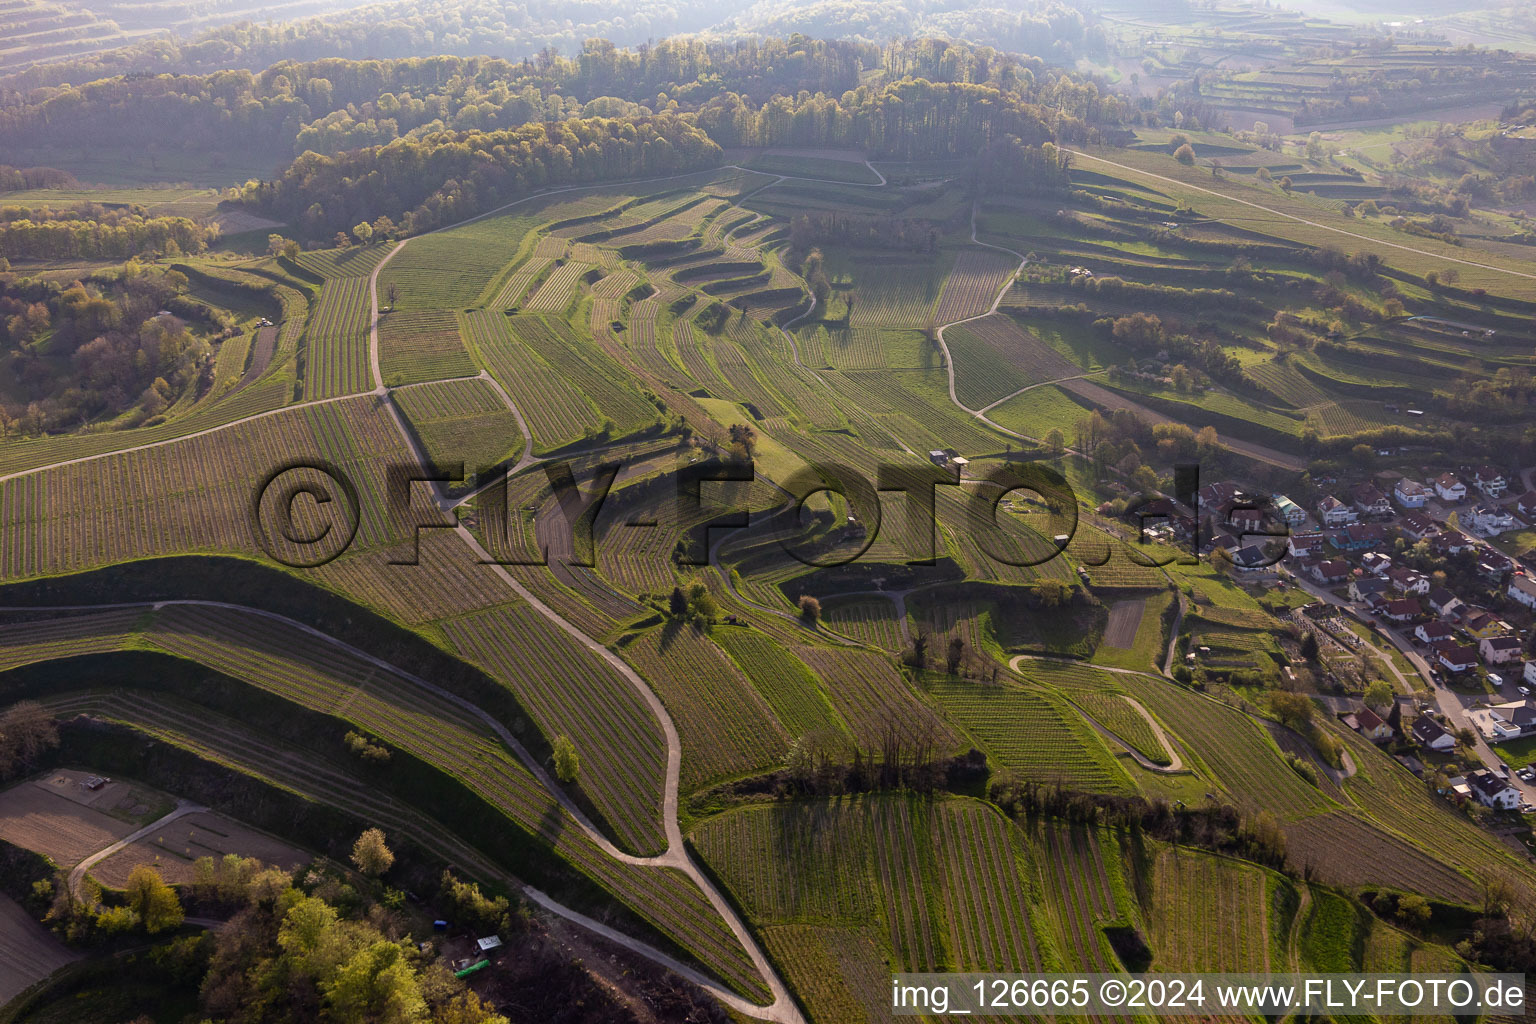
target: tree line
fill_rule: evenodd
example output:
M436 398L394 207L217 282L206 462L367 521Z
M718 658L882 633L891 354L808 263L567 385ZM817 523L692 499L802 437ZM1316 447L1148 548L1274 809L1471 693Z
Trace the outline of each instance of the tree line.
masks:
M97 204L85 203L63 209L0 206L0 256L16 259L101 259L119 261L142 255L174 257L204 252L218 236L218 228L183 217L150 216L143 207L109 208Z

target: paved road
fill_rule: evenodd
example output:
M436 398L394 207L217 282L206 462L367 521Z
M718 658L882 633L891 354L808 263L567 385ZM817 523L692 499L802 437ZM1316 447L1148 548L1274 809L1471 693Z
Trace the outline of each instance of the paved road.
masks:
M1475 738L1472 748L1484 766L1491 769L1503 766L1503 762L1484 739L1467 714L1469 707L1481 702L1478 696L1459 694L1450 687L1437 685L1430 674L1431 666L1410 640L1396 629L1372 621L1350 602L1312 583L1293 576L1296 583L1309 594L1347 612L1354 612L1357 619L1367 621L1399 651L1415 669L1417 677L1412 683L1397 669L1385 652L1369 642L1365 643L1366 648L1377 654L1409 692L1427 690L1432 694L1438 709L1451 724L1453 731L1466 727L1471 730ZM1536 787L1517 778L1511 770L1509 782L1518 789L1526 800L1536 803Z

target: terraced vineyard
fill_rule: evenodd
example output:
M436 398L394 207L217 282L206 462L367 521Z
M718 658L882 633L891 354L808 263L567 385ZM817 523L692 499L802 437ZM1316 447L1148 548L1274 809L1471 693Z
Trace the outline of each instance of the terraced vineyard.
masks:
M987 312L1017 268L1018 260L1006 254L988 250L964 249L958 254L946 280L934 317L939 324L946 324L978 316Z
M539 451L550 451L570 442L598 424L597 414L580 391L511 333L503 316L482 311L465 314L468 337L478 359L511 395L528 423Z
M390 386L472 376L480 371L466 351L461 335L462 325L458 314L444 309L383 314L379 324L381 368L386 384Z
M509 606L446 622L444 629L457 650L514 690L546 734L570 736L583 763L582 789L611 824L625 847L641 853L656 853L664 844L660 803L662 785L664 744L659 729L629 684L605 666L590 666L579 693L564 688L566 666L579 657L563 634L555 633L525 607Z
M1461 186L1466 136L1330 127L1320 150L1296 137L1162 127L1107 98L1079 104L1077 71L1013 78L960 43L885 46L874 64L853 44L786 43L725 47L706 33L691 49L648 49L643 88L602 50L514 62L393 62L322 83L317 64L224 86L312 106L303 189L346 195L297 203L295 171L230 191L168 189L157 212L188 204L228 225L214 249L120 261L15 258L0 284L0 681L40 690L52 712L116 722L113 775L151 740L398 834L403 863L382 884L416 886L447 868L527 902L508 944L597 927L605 962L567 962L561 980L632 976L645 959L682 972L627 998L677 997L651 1017L718 1015L686 982L711 985L732 1018L815 1024L887 1020L893 971L1122 970L1431 969L1502 955L1471 929L1486 880L1530 888L1509 819L1457 810L1385 752L1317 714L1349 759L1326 770L1312 740L1273 721L1264 682L1294 649L1283 614L1307 595L1198 562L1155 567L1132 558L1130 502L1169 489L1180 468L1309 503L1329 489L1519 459L1531 348L1521 227L1499 143ZM1216 61L1239 33L1276 67L1214 76L1216 94L1269 102L1295 77L1271 12L1201 12L1192 39ZM828 491L796 506L793 480L968 465L916 520L883 482L882 519ZM0 120L48 127L99 109L104 89L44 85L67 71L39 64ZM376 71L404 106L443 105L388 146L344 148L329 93L388 136L387 99L366 95ZM1073 517L1053 517L1015 491L990 517L990 473L1045 465L1071 482ZM391 467L466 471L435 494L444 529L418 529L391 509ZM127 216L153 190L68 188L0 200L78 203L80 219ZM1398 930L1368 893L1383 889L1436 899L1428 928ZM321 493L322 467L355 485L357 535L312 567L304 538L351 529L352 489ZM109 78L112 96L181 95L198 75ZM824 135L864 139L871 151L760 151L759 142ZM1177 80L1169 43L1122 30L1114 43ZM1319 695L1359 692L1326 658L1298 688ZM507 466L508 536L495 536L487 471ZM1307 95L1333 96L1327 67L1357 68L1359 55L1311 59ZM139 381L154 345L184 325L194 344ZM324 738L363 731L393 756L368 764ZM145 132L144 158L195 176L193 141L173 156ZM1465 590L1455 563L1418 549L1401 557ZM1174 619L1196 658L1163 676ZM385 243L318 248L360 222ZM794 102L774 90L809 67L822 77ZM1451 179L1425 179L1408 165L1432 148ZM293 616L205 603L226 591ZM681 52L705 78L670 82L667 64ZM1376 61L1493 61L1479 50ZM268 495L273 472L298 462L298 487ZM1014 122L1059 109L1019 148ZM170 268L178 272L150 306L134 296ZM1470 215L1427 220L1451 191ZM748 83L751 109L707 96ZM1014 158L1032 171L996 180Z
M1102 742L1064 702L1049 694L1008 685L988 685L973 683L940 683L934 685L932 693L947 713L1002 765L1022 777L1042 783L1112 792L1129 790L1130 782Z
M333 397L369 390L373 387L368 359L369 292L367 278L342 278L325 283L320 290L320 298L305 335L304 368L305 398L310 400Z
M1288 933L1290 921L1270 922L1269 878L1262 869L1192 851L1173 848L1158 853L1153 870L1154 897L1148 910L1152 933L1148 941L1156 952L1155 968L1165 971L1212 971L1260 973L1285 970L1290 965L1272 958L1273 935Z
M945 340L955 364L957 397L969 408L979 409L997 402L1026 387L1079 374L1080 370L1063 356L1020 327L1014 320L1000 313L945 330Z
M744 775L779 763L790 739L769 706L721 651L689 626L672 625L647 631L623 649L624 656L653 684L674 718L683 744L682 787L691 791L712 781Z
M475 473L498 465L521 454L523 438L514 417L488 382L476 378L431 383L397 389L391 395L436 466L445 467L462 462L466 473Z

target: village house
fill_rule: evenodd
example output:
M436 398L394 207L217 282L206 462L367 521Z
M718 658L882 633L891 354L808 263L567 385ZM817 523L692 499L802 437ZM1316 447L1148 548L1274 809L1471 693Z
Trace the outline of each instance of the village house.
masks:
M1460 598L1446 587L1433 587L1427 597L1427 602L1431 610L1438 615L1445 616L1452 615L1465 605Z
M1411 731L1415 741L1427 749L1436 752L1446 752L1454 749L1456 742L1455 737L1429 715L1420 715L1415 720Z
M1233 501L1241 492L1236 484L1229 482L1221 482L1207 485L1197 491L1197 509L1201 512L1214 512L1219 506Z
M1352 488L1351 495L1353 506L1361 515L1388 517L1393 514L1393 509L1388 499L1375 487L1367 483L1361 483Z
M1515 565L1512 559L1500 552L1491 548L1487 548L1480 552L1477 568L1478 574L1485 579L1497 585L1503 581L1504 577L1514 570Z
M1532 685L1536 685L1536 661L1529 661L1525 663L1522 676L1524 683Z
M1506 634L1511 631L1509 625L1490 613L1482 610L1472 610L1461 614L1461 625L1473 637L1478 640Z
M1317 506L1320 521L1324 527L1338 528L1355 522L1358 517L1358 513L1335 497L1330 495L1323 498Z
M1326 531L1329 542L1336 548L1343 551L1366 551L1381 545L1386 540L1383 528L1378 524L1352 523L1342 529Z
M1272 570L1276 559L1267 553L1259 546L1250 544L1239 549L1232 554L1233 565L1240 572L1248 573Z
M1307 517L1306 511L1285 495L1277 493L1271 496L1275 509L1285 523L1293 529L1297 528L1305 524Z
M1435 492L1441 501L1452 504L1456 504L1465 500L1467 493L1466 485L1453 473L1444 473L1433 482Z
M1378 576L1357 576L1349 582L1349 600L1368 600L1375 594L1384 594L1392 588L1390 583Z
M1528 608L1536 609L1536 581L1529 576L1523 575L1517 575L1512 577L1508 585L1507 594L1511 599Z
M1475 645L1463 645L1452 640L1443 642L1435 648L1436 659L1448 672L1459 673L1470 671L1477 665L1478 649Z
M1491 499L1497 499L1505 495L1508 491L1508 482L1505 476L1494 467L1484 465L1477 468L1474 473L1474 484L1485 496Z
M1423 615L1423 609L1421 603L1417 598L1410 597L1387 602L1382 615L1391 621L1399 623L1405 623L1413 621Z
M1536 491L1528 491L1516 500L1515 507L1517 512L1528 520L1536 520Z
M1413 635L1426 644L1433 644L1437 642L1450 639L1454 633L1453 627L1442 621L1437 620L1421 623L1416 627Z
M1320 560L1311 567L1311 574L1316 581L1323 585L1334 585L1346 579L1350 573L1349 563L1336 559Z
M1305 558L1317 555L1322 551L1325 540L1324 535L1320 532L1311 532L1307 533L1292 533L1287 541L1287 551L1293 558Z
M1522 739L1536 734L1536 708L1530 700L1518 700L1494 705L1473 711L1470 717L1488 743L1499 743Z
M1466 780L1474 798L1483 805L1494 809L1512 810L1518 807L1521 800L1520 793L1500 777L1485 769L1469 773Z
M1522 644L1517 636L1498 636L1481 639L1479 643L1480 652L1484 663L1491 666L1505 664L1522 659Z
M1479 505L1465 517L1465 524L1471 529L1486 536L1494 536L1517 527L1516 519L1507 511L1497 506L1487 505Z
M1421 596L1428 594L1431 587L1431 582L1428 576L1416 570L1400 566L1391 568L1385 573L1385 578L1399 590L1408 595Z
M1383 743L1391 740L1393 733L1393 729L1368 707L1361 707L1353 716L1360 734L1374 743Z
M1471 545L1465 535L1458 530L1446 527L1429 539L1430 551L1440 557L1444 557L1459 554Z
M1423 508L1429 497L1429 491L1423 484L1405 477L1398 480L1393 488L1393 496L1402 508L1410 510L1415 510Z
M1398 520L1398 528L1405 537L1415 542L1439 535L1441 531L1440 525L1424 512L1409 512L1401 516Z
M1360 560L1360 567L1367 572L1380 576L1385 576L1392 566L1392 561L1391 557L1383 553L1373 551L1362 556Z
M1265 525L1265 515L1263 511L1255 508L1235 507L1227 515L1226 524L1234 530L1238 535L1267 533L1271 532Z
M1390 589L1389 582L1379 577L1369 576L1354 578L1350 583L1348 589L1348 594L1351 600L1359 602L1365 602L1372 596L1386 594Z

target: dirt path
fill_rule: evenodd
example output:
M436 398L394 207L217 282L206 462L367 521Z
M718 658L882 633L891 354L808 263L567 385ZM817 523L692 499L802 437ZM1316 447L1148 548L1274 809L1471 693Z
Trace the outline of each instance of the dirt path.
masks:
M1170 759L1169 765L1165 767L1155 766L1151 768L1155 771L1176 772L1184 772L1184 766L1177 749L1160 724L1143 705L1128 695L1121 696L1145 719Z
M176 819L194 813L207 812L209 808L183 800L179 800L176 808L159 819L118 840L84 859L73 868L68 877L68 886L72 892L78 892L79 884L90 867L114 854L133 843L152 835Z
M534 609L606 661L635 686L661 724L667 748L667 768L663 810L668 848L654 858L630 854L616 848L501 722L471 702L401 668L304 623L267 610L223 602L196 600L173 600L88 606L59 606L29 610L75 611L191 605L232 610L279 622L363 660L456 705L483 721L605 854L629 865L679 870L693 880L749 954L776 1000L764 1008L741 998L695 969L689 968L647 944L602 926L601 934L639 954L684 974L723 1002L754 1018L790 1024L806 1024L803 1017L746 927L722 895L687 855L677 817L681 748L675 727L659 699L627 664L552 610L496 564L491 568ZM83 861L71 875L70 885L75 886L87 867L182 815L207 809L185 803L170 814ZM541 906L584 926L597 923L529 886L525 893ZM479 557L487 561L491 558L462 525L456 531Z
M1168 643L1162 670L1163 675L1172 678L1173 662L1176 652L1177 641L1188 606L1188 600L1183 590L1177 591L1178 609L1169 632Z

